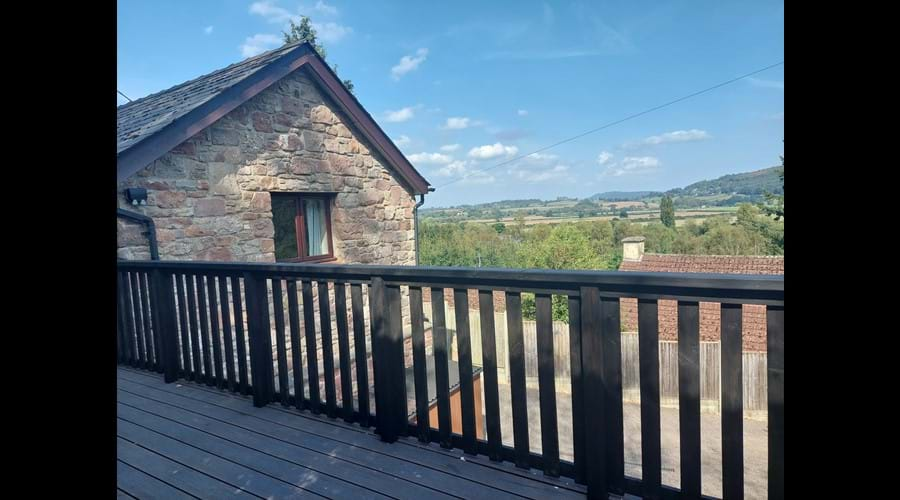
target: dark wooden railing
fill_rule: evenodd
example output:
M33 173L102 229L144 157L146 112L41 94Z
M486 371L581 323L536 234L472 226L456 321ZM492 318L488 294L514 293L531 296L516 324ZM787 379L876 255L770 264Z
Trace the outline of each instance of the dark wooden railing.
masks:
M768 495L779 500L784 494L784 277L591 271L561 271L344 265L229 263L157 261L120 261L118 265L118 363L161 372L168 383L181 378L252 396L257 407L274 402L376 428L382 439L391 442L404 435L527 467L542 469L547 476L565 476L587 485L591 499L625 492L648 498L701 498L699 301L721 303L722 429L723 497L744 498L741 326L743 304L767 305L768 365ZM657 300L678 300L680 490L661 484L661 458ZM621 348L620 301L624 297L638 299L642 480L625 475ZM552 330L552 295L568 297L572 411L573 461L560 460ZM492 292L505 293L509 362L513 447L502 444ZM479 290L486 440L476 439L472 357L467 290ZM527 406L521 293L535 293L539 407ZM451 432L449 379L444 289L453 289L461 401L462 435ZM430 288L438 422L429 422L423 299L423 288ZM410 323L417 420L411 425L407 405L403 328L404 316ZM527 412L537 410L541 420L541 454L530 451ZM369 381L367 338L370 342L374 381ZM318 295L319 331L316 327L314 289ZM404 296L408 297L409 315L403 316ZM338 367L332 349L336 332ZM374 409L368 397L373 386Z

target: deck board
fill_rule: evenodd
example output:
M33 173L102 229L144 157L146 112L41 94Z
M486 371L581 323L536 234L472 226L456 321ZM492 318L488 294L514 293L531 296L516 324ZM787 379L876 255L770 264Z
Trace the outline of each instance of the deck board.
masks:
M141 499L156 498L165 498L179 500L183 499L190 500L196 498L162 481L119 460L117 463L117 489L132 497Z
M240 497L245 498L251 497L244 490L222 482L214 478L140 446L136 441L129 441L136 435L120 427L129 438L117 437L117 457L122 461L191 495L200 496L204 493L222 498Z
M422 444L411 438L402 438L395 444L384 443L369 429L335 419L273 406L254 408L249 398L190 383L164 384L158 374L119 367L117 392L120 433L127 440L155 437L155 443L139 443L157 453L157 457L186 465L191 471L239 491L272 498L323 496L330 498L547 498L584 498L584 488L568 480L544 477L539 471L525 471L512 466L443 449L434 444ZM139 483L143 489L138 490L120 481L119 490L138 498L163 497L179 485L160 481L154 482L130 472L126 480ZM161 485L158 494L147 495L157 485ZM209 493L207 497L225 496Z

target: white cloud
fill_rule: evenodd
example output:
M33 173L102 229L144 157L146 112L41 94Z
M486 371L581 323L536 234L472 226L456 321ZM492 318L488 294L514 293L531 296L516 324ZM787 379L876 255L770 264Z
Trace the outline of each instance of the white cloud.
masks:
M706 131L697 129L692 129L688 130L678 130L661 134L661 135L647 137L640 142L643 144L654 145L666 143L699 141L711 138L711 137Z
M311 24L316 31L319 39L326 42L338 42L354 30L350 27L333 22L321 23L312 22Z
M415 153L417 154L412 154L407 157L412 163L427 164L448 164L454 161L451 156L438 153Z
M609 165L605 171L600 175L607 175L616 177L626 175L641 174L645 174L653 172L663 164L658 158L650 156L644 157L625 157L619 162L615 162Z
M525 157L526 159L541 160L554 160L558 158L557 155L540 153L532 153Z
M528 115L528 111L524 109L519 109L517 112L518 116L526 116Z
M404 135L400 135L398 138L394 139L393 143L394 142L396 146L401 147L407 145L411 142L411 140L408 136Z
M250 37L246 37L244 44L240 45L241 52L244 57L251 57L279 46L283 43L283 39L275 35L269 34L257 34Z
M204 28L203 31L206 35L209 35L213 33L214 27L211 25Z
M315 5L315 10L323 14L328 15L337 15L339 10L335 7L324 3L323 1L319 0Z
M453 152L459 149L462 146L459 144L448 144L450 145L445 145L438 148L442 151L447 152Z
M457 177L462 185L480 185L493 183L496 179L494 176L483 171L477 170L478 161L473 160L455 160L435 171L433 175L444 177Z
M401 58L398 64L397 64L391 68L391 75L394 80L399 80L404 75L418 68L419 65L426 60L428 52L428 48L419 48L414 56L406 55Z
M268 22L274 24L285 24L291 21L299 23L302 16L299 9L296 13L277 5L274 1L268 0L253 2L249 9L249 13L261 16ZM351 27L332 22L321 23L311 20L311 25L316 31L319 39L326 42L337 42L353 31ZM336 15L338 9L319 1L313 9L325 15Z
M442 176L462 176L468 172L468 161L464 160L458 160L452 162L445 166L439 169L435 174Z
M261 16L271 23L283 23L288 21L295 17L288 10L278 6L276 6L274 2L266 0L255 2L250 5L249 13Z
M764 88L773 88L777 89L784 90L784 82L780 81L768 80L753 78L752 77L747 79L751 84L751 85Z
M447 119L445 124L442 128L455 130L468 128L471 124L470 123L470 118L466 117L452 117Z
M395 111L389 110L385 113L385 117L386 121L391 122L404 122L409 120L414 117L414 107L406 107Z
M602 151L598 156L597 160L599 165L604 166L608 164L612 159L613 158L613 154L612 154L607 151Z
M505 155L512 156L518 152L518 148L515 146L505 146L499 142L492 145L485 145L473 148L469 151L468 155L471 157L481 159L489 159Z

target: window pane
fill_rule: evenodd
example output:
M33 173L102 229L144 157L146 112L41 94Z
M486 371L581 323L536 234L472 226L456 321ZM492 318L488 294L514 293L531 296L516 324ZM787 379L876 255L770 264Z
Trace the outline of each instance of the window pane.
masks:
M272 196L272 204L275 245L275 254L276 260L284 260L298 257L297 248L297 236L295 218L297 214L296 201L295 197L276 196Z
M329 252L327 234L325 201L321 199L310 199L304 200L305 206L305 219L307 235L308 249L307 256L312 256L327 255Z

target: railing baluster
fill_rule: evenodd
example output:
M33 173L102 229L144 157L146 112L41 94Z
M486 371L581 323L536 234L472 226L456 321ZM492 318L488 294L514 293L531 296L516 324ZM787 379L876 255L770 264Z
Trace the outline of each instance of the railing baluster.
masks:
M458 365L459 370L461 409L463 440L463 448L466 453L476 454L476 439L475 418L473 373L469 324L468 290L464 289L454 289L457 349L459 358Z
M228 278L225 276L218 277L221 313L222 317L222 328L224 340L225 364L228 390L232 392L236 390L235 370L234 365L235 361L234 356L234 342L232 332L231 317L231 313L229 305L228 286Z
M210 330L213 345L214 365L214 371L217 388L222 389L224 386L222 351L219 323L217 299L216 286L216 277L211 275L207 277L207 286L209 301L209 308Z
M435 371L436 393L438 400L438 422L440 447L452 448L451 433L452 429L449 390L449 359L447 333L445 319L444 288L431 288L432 310L432 324L433 346L435 362Z
M134 324L135 325L136 339L136 366L143 368L149 368L147 361L145 350L144 336L144 324L142 316L142 304L140 294L140 280L138 272L131 272L130 285L132 296Z
M586 480L585 475L585 451L584 408L583 381L582 356L581 298L576 295L569 295L568 303L570 359L570 371L572 399L572 421L574 474L576 481L583 484Z
M369 395L368 382L368 358L367 353L364 311L361 284L351 284L351 303L356 363L356 381L358 405L358 410L360 425L366 427L370 425Z
M768 403L768 494L770 499L776 499L780 500L784 498L784 306L767 306L767 381Z
M343 419L348 423L353 421L353 403L352 388L351 359L349 343L349 336L347 316L346 287L345 283L334 282L335 306L335 319L338 335L339 361L340 377L342 400L341 404Z
M529 435L527 396L525 381L525 353L521 305L521 296L519 292L506 292L507 320L507 329L509 348L510 390L511 396L515 457L515 466L522 468L529 468L530 464Z
M141 279L141 294L144 325L144 332L146 343L146 359L148 368L161 373L163 372L162 366L158 359L161 353L158 336L156 330L156 325L153 319L153 313L151 313L151 302L149 280L149 272L140 273Z
M198 306L200 322L201 345L203 352L204 380L207 385L212 385L215 383L212 365L212 355L210 343L206 289L205 282L207 278L202 275L197 275L197 284Z
M281 404L286 407L290 406L289 398L288 368L285 335L285 326L283 306L282 288L280 279L272 279L273 302L274 308L273 307L276 333L277 363L278 367L278 379L279 383L278 390Z
M742 306L738 304L722 303L721 308L721 389L722 407L721 412L723 499L743 499L743 405L742 382Z
M410 286L409 291L413 364L416 404L416 417L419 442L430 442L430 432L427 373L427 362L425 346L423 305L421 288Z
M304 406L302 362L301 345L301 339L296 280L287 280L287 287L289 314L289 321L291 340L292 366L293 381L295 398L295 406L298 410L302 410Z
M539 389L542 455L545 475L559 477L559 452L556 401L553 338L551 295L538 293L535 297L536 315L536 328L538 363Z
M158 343L157 360L158 370L163 372L165 384L177 381L178 370L177 323L175 308L175 298L171 274L162 271L158 269L152 270L153 292L152 298L148 296L148 302L153 302L152 310L153 316L152 321ZM145 281L147 291L151 290L150 284Z
M479 290L479 308L481 328L484 390L485 398L485 406L488 448L488 455L491 460L498 461L502 459L502 442L499 401L496 344L495 334L493 292L489 290Z
M130 280L129 273L125 272L119 272L119 280L121 284L119 299L123 311L124 331L124 341L125 363L135 366L135 354L136 350L135 341L135 337L134 316L130 294Z
M580 287L581 300L582 352L583 408L585 443L585 468L588 498L606 500L608 496L608 473L606 463L607 436L605 408L606 404L603 369L603 349L601 333L601 305L598 289L593 287Z
M318 281L318 296L320 319L320 326L322 341L324 378L326 407L326 414L333 419L336 415L336 393L334 377L335 371L334 367L333 344L331 325L328 282L324 281Z
M197 316L198 312L195 289L195 276L188 274L185 276L187 289L188 316L191 340L193 368L191 376L191 380L198 382L203 380L203 373L201 367L201 356L200 345Z
M248 312L248 330L250 349L250 357L253 380L253 392L254 406L261 407L272 401L274 396L274 375L273 371L271 333L268 308L267 281L264 277L258 277L249 272L244 274L244 281Z
M117 363L123 363L125 359L124 351L125 347L125 335L123 301L122 303L121 296L123 288L121 273L117 273L117 334L116 338L117 356Z
M699 302L678 301L678 360L679 396L680 459L681 477L681 490L683 498L700 498L701 492L700 390L699 355Z
M154 370L155 368L152 362L152 354L153 349L152 342L152 338L150 329L149 308L146 301L147 291L144 285L144 273L138 272L135 275L135 281L137 285L138 292L141 327L141 339L140 343L142 358L142 368L150 370Z
M386 286L381 278L374 276L370 290L370 306L373 314L372 327L373 358L375 382L376 411L377 431L384 442L394 442L405 430L407 423L405 372L403 356L402 322L399 286Z
M601 333L603 345L602 349L604 357L603 384L606 394L606 430L607 458L606 462L608 473L607 479L610 492L619 495L624 494L625 487L624 464L624 436L623 413L622 377L621 368L621 345L620 302L619 298L601 297Z
M639 361L641 417L642 494L645 499L660 499L661 473L661 437L660 414L659 361L658 305L656 300L640 299L638 305Z
M240 278L236 276L231 276L232 294L232 299L235 317L235 322L237 357L239 388L241 394L249 394L248 384L246 340L244 329L243 307L241 297L241 293Z
M314 306L311 283L308 279L301 282L302 294L302 303L304 322L306 337L307 361L309 394L309 407L312 412L316 414L320 413L320 393L318 369L316 333L315 322Z
M191 377L189 330L187 320L187 309L184 283L182 274L173 274L175 280L178 306L178 315L180 330L180 340L182 359L182 367L185 379L190 381Z

